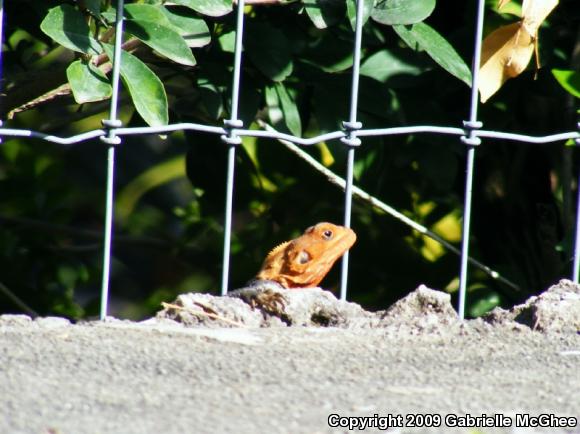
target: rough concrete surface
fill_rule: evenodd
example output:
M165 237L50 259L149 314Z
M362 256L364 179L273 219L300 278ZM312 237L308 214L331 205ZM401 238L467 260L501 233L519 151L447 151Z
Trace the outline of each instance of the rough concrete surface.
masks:
M386 311L369 313L354 304L337 301L330 293L315 289L283 292L283 312L271 312L251 307L238 298L187 293L165 307L156 317L141 323L110 319L73 325L61 318L31 319L25 316L0 315L0 433L308 433L349 432L348 428L328 426L329 414L338 422L362 424L365 419L345 419L366 416L371 424L390 424L389 432L458 432L467 433L580 432L580 286L564 280L541 295L509 311L496 310L483 319L459 321L446 294L421 287ZM577 425L570 427L522 427L536 423ZM450 428L464 421L471 427ZM411 421L423 428L409 428ZM494 418L475 419L483 414Z

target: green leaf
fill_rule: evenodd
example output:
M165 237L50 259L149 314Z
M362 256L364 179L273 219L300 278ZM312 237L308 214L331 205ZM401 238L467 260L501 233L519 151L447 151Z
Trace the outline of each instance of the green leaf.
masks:
M372 11L371 16L377 22L388 25L406 25L421 22L431 15L436 5L436 0L379 0Z
M361 122L365 122L362 116L372 115L384 121L386 119L392 119L393 111L393 93L385 86L383 84L364 76L362 76L360 80L359 93L359 110L361 113Z
M338 72L343 71L351 67L353 63L352 45L348 41L338 40L337 35L330 32L323 32L322 37L318 38L314 44L309 44L308 48L302 53L301 60L319 68L326 72Z
M272 86L267 86L265 90L265 97L268 108L268 113L270 120L274 127L281 131L290 133L296 136L301 136L302 128L299 112L293 97L285 86L281 83L276 83Z
M103 51L98 41L90 36L90 29L86 22L83 14L72 6L67 4L50 9L40 26L41 30L56 42L71 50L87 54L99 54Z
M193 13L183 9L173 9L169 10L165 8L160 8L168 19L174 31L176 31L185 41L190 48L201 47L207 45L211 42L211 35L208 27L204 20L193 15Z
M83 3L85 8L95 16L99 16L100 12L101 0L84 0Z
M207 25L204 20L195 16L195 12L189 10L181 7L168 9L162 5L137 4L129 4L124 7L125 17L140 22L152 22L169 28L181 36L190 48L205 46L211 41L211 36ZM110 10L102 14L108 21L113 22L115 18L114 8Z
M294 97L290 93L288 88L281 83L276 83L275 86L278 97L284 117L284 120L290 132L296 136L301 136L302 132L302 128L300 116Z
M409 28L402 26L392 26L397 33L409 46L415 50L419 48L425 50L430 57L443 68L451 74L471 87L471 72L469 68L451 45L437 32L425 23L418 23Z
M553 69L552 73L558 82L565 90L576 98L580 98L580 72L569 70L565 70Z
M468 308L469 316L474 317L479 317L490 311L496 307L501 305L501 297L497 292L480 284L470 285L468 289L469 297L469 304Z
M131 19L138 21L149 21L169 27L171 24L163 12L163 6L159 5L154 5L134 3L132 4L128 4L124 6L124 18ZM116 18L116 8L111 8L101 15L110 22L114 22Z
M185 177L185 159L184 155L179 155L159 163L149 168L129 182L119 193L116 203L116 217L120 219L122 224L134 212L137 205L142 197L148 192L152 190L177 179Z
M235 31L231 31L223 34L219 36L218 41L219 44L221 48L224 52L234 53L235 49L235 38L236 36Z
M194 66L196 61L190 49L183 38L177 33L170 28L150 21L136 21L128 19L125 23L126 30L156 51L170 59L178 63L189 66Z
M75 101L79 104L107 99L111 96L112 88L105 74L96 66L89 62L78 60L69 65L66 71L68 80L72 90Z
M415 51L422 50L422 48L419 44L413 32L408 28L403 25L397 26L393 26L393 29L405 43L409 47Z
M163 12L164 7L160 5L155 5L134 3L124 5L125 17L131 19L138 21L152 21L162 25L168 26L170 25L169 20Z
M57 272L57 278L59 282L67 289L74 289L76 285L79 280L83 280L83 277L86 278L86 270L78 269L72 265L68 264L63 264L58 267Z
M268 24L259 22L252 22L248 29L245 47L247 55L259 70L266 76L274 81L282 81L292 73L293 69L291 46L290 42L281 30L273 27Z
M326 28L340 21L344 16L344 3L333 0L302 0L305 9L307 14L315 26L320 29Z
M232 4L232 0L173 0L172 3L188 7L188 8L192 9L201 14L216 17L222 16L227 14L231 12L233 8Z
M244 125L251 125L255 120L258 112L263 104L263 98L261 92L258 91L257 84L252 84L253 80L247 79L241 89L239 101L239 118L243 121Z
M167 125L168 121L168 106L166 92L160 79L140 60L136 57L123 50L121 54L121 67L120 72L124 83L131 97L137 111L149 126L154 126ZM113 46L109 45L104 45L107 55L111 60L113 57Z
M347 15L349 19L352 29L355 30L356 20L357 0L346 0L347 10ZM362 16L363 22L362 21L363 26L368 20L370 16L373 9L374 4L374 0L360 0L364 2L363 7L363 12Z
M198 87L201 98L200 99L200 103L201 108L205 109L205 113L212 119L217 120L222 114L224 109L223 102L222 94L219 89L209 82L205 84L198 84Z
M424 72L426 68L420 66L414 58L405 59L404 53L400 53L390 49L383 49L366 58L361 66L360 71L361 75L373 78L378 81L382 82L386 82L391 79L406 75L416 76Z

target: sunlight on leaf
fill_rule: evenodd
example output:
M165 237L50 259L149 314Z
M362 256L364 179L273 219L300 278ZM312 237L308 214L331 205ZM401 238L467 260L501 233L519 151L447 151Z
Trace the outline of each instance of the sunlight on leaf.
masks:
M338 22L344 15L344 3L328 0L302 0L306 13L316 27L320 29L326 28Z
M273 126L280 131L290 133L297 136L301 135L302 128L300 116L299 112L293 97L288 89L281 83L276 83L272 86L265 87L265 97L268 108L268 115Z
M497 92L508 79L515 77L525 70L532 56L534 50L534 46L531 37L522 27L520 23L515 23L507 26L503 26L493 32L484 40L482 50L479 89L481 97L481 102L485 103L493 94Z
M201 47L207 45L211 42L211 34L207 25L203 19L194 16L195 13L187 10L168 10L165 8L161 8L162 12L166 15L174 30L182 36L188 46L191 48Z
M320 158L321 162L324 166L329 167L335 162L335 159L330 150L325 142L320 142L317 146L320 152Z
M522 6L523 12L522 11L523 25L532 36L536 36L540 26L558 3L558 0L523 0Z
M66 71L68 80L69 80L75 101L79 104L103 100L109 98L112 93L112 88L105 74L97 67L89 62L85 62L78 60L69 65Z
M422 240L424 245L420 248L420 252L423 258L430 262L434 262L443 256L446 252L444 248L439 243L432 239L424 235L421 235Z
M89 54L100 54L102 50L98 42L90 34L90 30L82 13L72 6L67 4L50 9L40 26L41 30L55 41L67 48L79 52Z
M392 26L397 33L411 48L415 49L419 48L424 50L433 60L448 72L469 86L471 85L471 71L467 65L449 42L430 26L424 23L418 23L409 28L402 26Z
M418 65L415 57L411 58L405 58L405 52L401 52L393 49L383 49L367 57L364 61L360 68L361 75L369 77L381 82L387 82L389 79L403 76L418 76L425 69Z
M565 70L553 69L552 73L558 82L565 90L576 98L580 98L580 72L569 70Z
M498 10L503 8L506 4L507 4L512 0L499 0L498 3L497 8Z
M231 12L233 8L231 0L173 0L172 4L173 3L185 6L192 9L201 14L216 17L222 16L227 14Z
M430 229L446 240L452 243L457 243L461 241L462 230L461 215L456 209L445 215L433 224ZM415 236L421 239L420 253L427 261L434 262L440 258L447 254L447 250L439 243L426 235L415 231ZM416 204L416 210L417 215L424 219L437 209L437 203L430 201Z
M355 30L356 21L356 17L357 1L355 0L346 0L347 8L347 15L353 31ZM363 4L362 25L364 26L371 14L374 4L374 0L361 0L365 3Z
M431 15L436 5L436 0L423 0L419 1L413 0L378 0L372 10L371 17L378 22L387 25L407 25L421 22Z
M475 284L468 287L469 296L470 300L468 308L468 314L472 317L478 317L490 311L501 304L501 298L496 291L481 284Z
M121 77L130 94L136 109L143 119L151 126L167 125L169 118L167 96L163 84L157 75L146 65L141 60L122 49L121 56ZM108 45L104 45L105 50L109 58L113 58L113 46Z
M252 176L252 181L255 187L270 192L274 192L278 190L278 186L267 178L260 167L260 160L258 156L257 142L257 138L253 137L244 137L242 140L242 146L255 167L255 170ZM252 124L251 129L255 129L259 128L256 124ZM255 206L254 210L260 208L260 204Z
M149 21L139 21L126 19L125 24L127 32L132 34L153 49L164 56L178 63L188 66L194 66L196 61L190 49L183 38L171 28Z
M280 104L288 130L295 136L301 136L302 130L300 115L294 98L289 89L281 83L276 83L275 86Z

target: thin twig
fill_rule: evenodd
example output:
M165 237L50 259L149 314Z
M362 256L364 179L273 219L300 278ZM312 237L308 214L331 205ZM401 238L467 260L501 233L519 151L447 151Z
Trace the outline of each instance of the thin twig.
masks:
M422 234L436 241L455 254L461 255L460 250L437 234L416 222L385 203L356 186L353 186L353 196L358 198L385 212L410 227ZM345 180L324 166L296 145L286 140L278 139L279 142L300 158L326 177L329 182L337 186L343 190L345 189ZM503 283L516 291L522 290L518 285L504 277L494 270L470 256L468 260L472 264L484 272L492 278ZM276 132L274 128L262 120L257 120L258 124L267 131Z
M219 315L208 312L202 311L198 311L185 307L170 303L162 302L161 304L163 308L167 308L181 310L185 311L192 314L207 317L225 322L229 324L234 325L238 327L246 327L246 325L242 323L229 319Z
M29 306L21 299L15 294L5 285L0 281L0 292L1 292L23 311L29 315L34 318L38 317L40 315L36 311Z

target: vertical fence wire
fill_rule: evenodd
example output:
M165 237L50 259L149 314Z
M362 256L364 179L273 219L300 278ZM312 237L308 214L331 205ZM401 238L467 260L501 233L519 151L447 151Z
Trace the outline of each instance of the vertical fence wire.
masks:
M580 172L578 175L577 200L576 215L575 230L574 253L573 263L572 278L573 282L578 283L579 279L580 269L580 213Z
M4 31L4 1L0 0L0 83L3 83L3 51ZM4 120L0 119L0 128L2 128ZM0 137L0 143L2 143L2 137ZM0 93L2 90L0 87Z
M231 115L230 119L224 122L225 127L228 132L227 136L222 136L222 140L228 145L227 166L226 193L222 268L221 295L226 295L228 291L229 272L230 264L230 251L231 237L233 198L236 147L241 143L241 138L235 134L235 128L242 128L243 124L238 118L238 109L239 101L243 35L244 13L245 0L238 0L237 5L235 46L234 57L234 65L232 82Z
M112 250L112 238L114 195L115 153L115 148L121 141L120 137L115 135L114 128L122 126L117 117L118 113L119 90L122 42L123 24L123 16L124 0L118 0L117 5L115 28L115 41L114 48L112 78L112 94L109 115L109 119L103 121L103 125L107 128L107 135L101 138L104 142L108 144L107 161L106 205L103 258L103 267L101 293L100 320L106 319L108 308L108 304L110 280L110 274Z
M472 198L472 190L474 171L475 147L480 144L480 139L474 135L474 129L481 128L481 124L477 121L478 99L479 72L481 52L485 0L479 0L478 3L474 49L472 68L472 83L470 105L469 121L463 123L468 133L467 137L462 137L462 141L467 145L466 172L464 199L464 207L462 231L460 274L459 301L458 312L461 319L465 318L465 309L468 265Z
M350 228L351 224L352 195L353 179L354 153L354 148L349 146L347 158L347 166L345 190L344 222L344 226ZM347 296L348 269L349 267L349 252L348 250L343 254L342 261L340 289L340 300L346 300ZM357 1L361 2L364 0L359 0Z
M230 255L231 234L233 203L233 196L234 180L236 145L229 145L227 159L226 197L225 206L224 236L223 245L222 271L221 288L221 294L222 296L226 295L228 291L229 279Z
M352 202L353 176L353 172L355 153L355 147L359 146L361 142L355 135L356 130L361 129L363 124L357 122L358 100L358 96L360 72L360 65L362 38L363 14L364 0L357 0L356 6L355 33L353 52L353 62L349 118L348 122L343 122L343 126L347 132L347 137L340 140L348 146L345 190L344 215L343 223L345 227L350 228L351 224ZM349 253L347 249L342 258L341 280L340 287L340 300L346 300L347 294L348 271L349 263Z
M579 282L580 266L580 169L578 169L577 196L577 201L575 229L574 255L573 262L572 278L573 282L577 283ZM576 138L575 141L576 146L579 147L580 145L580 138ZM580 133L580 121L577 125L578 129Z

